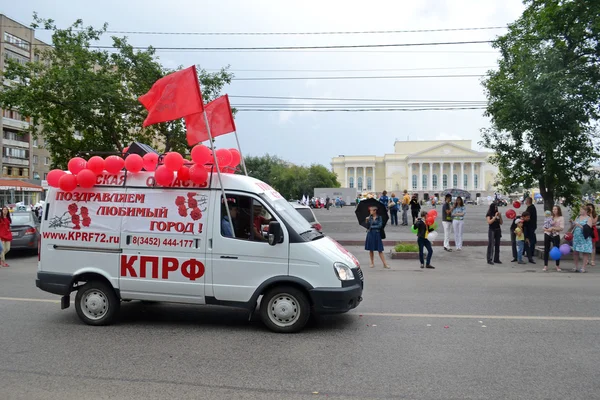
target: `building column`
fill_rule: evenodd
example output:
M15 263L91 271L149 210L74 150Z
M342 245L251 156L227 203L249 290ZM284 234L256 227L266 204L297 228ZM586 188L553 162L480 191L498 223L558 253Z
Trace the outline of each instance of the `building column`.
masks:
M362 167L363 171L363 174L362 189L364 192L366 189L366 166L364 166Z
M486 191L485 180L485 175L484 166L484 162L480 163L480 183L481 189L482 191Z
M475 184L475 163L473 162L471 162L471 170L472 174L471 178L472 182L472 190L476 191Z
M454 172L454 168L453 170L454 164L454 162L450 162L450 177L449 188L454 188L453 178Z
M408 177L408 184L406 188L408 191L412 191L413 190L412 183L412 163L408 163L407 165ZM402 190L402 188L399 189Z
M419 191L423 191L422 179L423 169L423 163L421 162L419 162L419 173L417 185Z
M348 186L348 167L345 167L345 186L343 187L348 188L349 184Z
M427 190L432 191L433 189L433 184L432 180L433 174L433 163L431 162L429 162L429 178L428 185L429 189Z
M375 178L375 165L373 165L372 168L372 190L375 191L376 191Z
M464 186L464 162L461 162L461 174L459 178L459 187L464 190L466 190L466 188Z

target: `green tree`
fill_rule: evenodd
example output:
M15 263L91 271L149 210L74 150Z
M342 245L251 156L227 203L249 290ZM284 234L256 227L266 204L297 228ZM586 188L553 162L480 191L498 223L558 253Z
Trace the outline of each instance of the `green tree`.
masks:
M526 9L521 17L509 26L508 33L498 38L492 45L502 53L497 70L489 72L483 83L488 99L487 115L492 118L492 127L483 131L482 145L495 151L492 161L499 167L498 183L505 191L512 191L518 184L527 187L539 186L546 210L550 209L557 197L564 197L570 205L579 193L578 184L587 173L591 164L597 157L598 148L594 123L599 117L598 104L600 97L600 48L598 40L600 36L600 2L589 0L576 1L562 0L525 0Z
M43 135L52 155L52 167L65 168L69 159L77 154L92 152L117 153L134 140L154 145L160 150L186 152L188 148L185 137L185 126L181 120L158 124L142 129L142 122L148 113L136 99L148 91L154 82L172 71L164 68L159 62L152 47L145 50L136 50L127 42L126 38L112 37L112 49L108 50L93 49L94 45L107 30L107 23L100 29L84 26L80 19L67 29L58 29L52 19L43 19L34 14L33 28L41 27L52 31L52 47L34 49L40 60L21 65L9 59L2 77L10 82L0 93L0 108L14 108L35 121L37 127L32 126L32 135ZM230 82L232 75L225 68L216 73L208 73L204 70L198 70L205 103L219 96L223 87ZM74 136L73 132L79 132L78 138Z

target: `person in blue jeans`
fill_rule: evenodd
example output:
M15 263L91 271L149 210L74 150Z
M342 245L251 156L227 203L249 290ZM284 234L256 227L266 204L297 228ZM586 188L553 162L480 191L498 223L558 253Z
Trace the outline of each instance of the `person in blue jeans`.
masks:
M434 269L434 265L431 265L431 260L433 253L431 243L428 239L428 235L430 231L432 231L431 227L426 224L425 220L427 217L427 212L423 211L420 218L418 218L413 226L413 228L417 230L417 241L419 249L419 257L421 265L420 267L423 268ZM424 261L424 248L426 248L428 253L427 256L427 261L425 265Z
M390 198L389 199L388 206L390 214L391 225L399 226L398 225L398 206L399 200L394 193L392 193Z

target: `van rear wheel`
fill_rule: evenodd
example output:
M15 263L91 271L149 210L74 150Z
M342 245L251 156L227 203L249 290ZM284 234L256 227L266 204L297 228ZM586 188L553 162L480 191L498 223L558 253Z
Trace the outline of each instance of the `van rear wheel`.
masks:
M87 324L98 326L111 324L118 311L120 306L120 302L111 286L99 281L89 281L78 289L75 299L75 308L80 319Z
M266 293L261 300L260 313L263 323L271 330L278 333L292 333L297 332L303 329L310 317L310 304L305 294L301 291L293 287L288 286L274 287Z

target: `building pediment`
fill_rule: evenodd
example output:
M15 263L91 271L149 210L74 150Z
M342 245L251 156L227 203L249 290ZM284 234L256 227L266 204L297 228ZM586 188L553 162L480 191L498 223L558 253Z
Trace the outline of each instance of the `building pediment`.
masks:
M478 157L485 158L486 154L475 151L471 149L460 146L450 143L445 142L440 144L416 153L410 155L410 158L420 158L425 157L429 158L444 157Z

